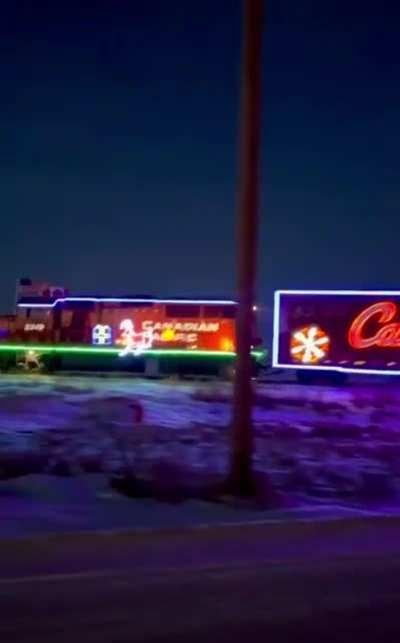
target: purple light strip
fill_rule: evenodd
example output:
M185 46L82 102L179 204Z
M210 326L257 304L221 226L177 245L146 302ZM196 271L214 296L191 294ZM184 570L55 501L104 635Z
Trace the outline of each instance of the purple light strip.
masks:
M400 375L400 370L383 370L375 369L349 368L337 366L327 366L305 365L285 364L277 361L273 361L273 367L276 368L292 369L297 370L307 370L330 371L334 371L344 373L360 374L375 375Z
M273 335L272 358L272 363L273 367L277 367L279 359L279 345L280 323L280 291L275 291L274 296L273 324Z
M118 303L138 303L171 304L184 304L195 305L206 304L225 305L237 305L236 301L228 300L213 300L191 299L156 299L134 298L97 297L66 297L62 298L58 298L52 303L17 303L18 307L25 308L52 308L59 303L70 302Z
M353 296L351 295L370 296L400 296L400 291L371 290L276 290L275 295L334 295Z

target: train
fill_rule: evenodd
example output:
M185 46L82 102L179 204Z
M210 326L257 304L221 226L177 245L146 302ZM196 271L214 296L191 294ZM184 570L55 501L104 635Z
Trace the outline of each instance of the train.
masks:
M15 368L53 372L57 370L132 371L149 376L168 374L193 374L216 375L228 380L233 376L236 354L236 328L237 302L227 299L205 298L163 298L144 295L127 296L73 295L63 287L56 287L46 282L35 282L27 277L17 282L15 314L0 316L0 369L4 371ZM254 340L252 348L252 358L255 376L265 363L266 352L257 336L256 310L254 312Z
M295 370L299 381L310 382L324 378L343 382L350 374L392 376L400 375L400 291L390 290L280 290L275 293L274 309L272 363L274 368Z

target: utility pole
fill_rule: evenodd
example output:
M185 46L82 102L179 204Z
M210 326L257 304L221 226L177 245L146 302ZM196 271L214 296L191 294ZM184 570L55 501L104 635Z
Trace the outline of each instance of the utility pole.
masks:
M254 494L254 486L252 474L252 455L253 447L252 424L252 369L251 346L253 338L253 310L257 267L260 133L261 109L261 68L263 5L265 0L243 0L244 10L244 41L243 45L241 115L238 210L238 280L237 355L234 390L232 445L231 464L228 485L231 492L244 497Z

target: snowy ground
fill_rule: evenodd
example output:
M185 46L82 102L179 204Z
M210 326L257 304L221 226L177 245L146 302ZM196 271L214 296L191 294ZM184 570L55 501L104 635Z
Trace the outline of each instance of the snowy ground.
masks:
M328 504L317 504L303 503L294 507L263 511L256 507L214 503L193 499L186 500L183 504L161 502L151 498L138 498L134 500L111 490L105 475L92 473L71 477L58 477L41 474L30 475L0 482L0 543L3 538L38 536L42 534L52 534L112 530L138 530L198 528L216 525L293 522L344 520L354 518L366 519L370 517L385 516L385 512Z
M204 476L209 480L217 480L227 470L231 390L230 385L211 382L146 381L134 378L26 375L0 375L0 477L8 477L11 464L21 457L42 459L38 467L48 473L70 470L77 473L93 470L117 471L127 465L146 479L176 476L194 481ZM363 380L342 387L302 386L275 377L256 386L255 421L255 469L270 474L273 484L287 497L301 503L335 503L356 507L376 505L397 506L400 489L400 380ZM133 427L131 404L135 399L144 406L144 423L139 427Z

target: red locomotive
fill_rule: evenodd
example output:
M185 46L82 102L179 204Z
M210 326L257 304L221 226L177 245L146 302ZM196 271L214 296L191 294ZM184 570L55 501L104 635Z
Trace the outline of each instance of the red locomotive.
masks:
M232 300L172 298L165 299L145 296L127 297L83 296L71 295L64 289L45 284L34 284L30 279L22 279L18 287L15 316L4 316L0 321L0 357L3 368L12 365L15 361L24 364L31 362L34 366L40 364L52 369L61 368L133 370L156 374L162 372L197 372L226 373L231 371L234 363L236 342L235 332L237 304ZM253 352L255 365L262 359L263 354L260 349Z

